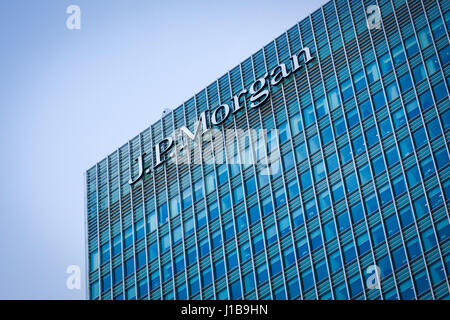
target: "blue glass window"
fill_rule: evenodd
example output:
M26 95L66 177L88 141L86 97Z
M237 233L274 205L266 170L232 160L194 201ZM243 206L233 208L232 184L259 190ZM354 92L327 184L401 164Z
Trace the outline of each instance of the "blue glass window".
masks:
M310 268L305 271L301 273L301 283L305 291L309 289L314 286L314 281L311 268Z
M379 110L382 107L386 105L385 97L384 96L383 91L376 92L378 93L373 94L373 101L375 109L375 110Z
M207 254L209 253L209 246L208 239L206 238L200 241L200 256L203 257Z
M189 186L188 188L182 191L182 200L183 210L188 209L192 204L192 194L191 189Z
M167 203L165 203L158 207L158 211L159 223L160 225L166 223L168 219Z
M407 73L405 74L399 78L400 86L402 94L403 93L410 89L412 86L412 81L410 76L409 73Z
M357 239L357 243L358 249L361 255L369 251L370 249L370 243L369 238L367 232L365 232L365 233L358 237Z
M364 72L365 71L361 70L360 71L354 74L353 78L355 89L358 92L362 89L366 87L366 81L364 76Z
M314 250L318 248L318 247L322 245L322 240L321 236L320 229L314 230L316 231L311 232L310 238L312 247L312 250Z
M366 183L372 179L371 173L370 170L369 164L365 164L365 165L358 169L359 173L360 180L362 185Z
M449 158L448 153L445 147L442 148L438 150L434 153L436 161L437 166L439 170L443 168L449 161Z
M389 237L393 236L395 234L399 231L399 226L398 224L396 215L392 215L385 220L385 221L387 233Z
M308 142L309 148L311 154L319 150L320 148L320 146L319 139L317 134L315 134L315 135L310 138L309 138Z
M342 81L341 87L342 97L344 101L345 101L352 96L353 96L353 90L352 86L351 81L352 80L348 79L343 82Z
M351 151L349 146L348 144L344 146L340 149L340 154L341 160L343 164L351 160L352 158Z
M399 158L396 146L394 144L394 146L387 150L386 153L386 158L388 166L390 167L399 161Z
M425 26L425 27L418 31L419 44L423 50L425 48L432 43L432 40L431 35L427 26Z
M377 224L376 226L371 229L371 230L373 241L374 246L376 246L383 241L385 240L383 231L382 226L381 224Z
M328 93L328 100L330 108L330 110L333 110L340 106L341 103L339 95L338 88L333 88L335 89L331 89Z
M411 36L405 40L405 45L408 56L410 57L417 53L419 50L416 40L414 35Z
M445 87L445 83L442 81L433 86L433 90L435 97L436 101L439 101L444 99L444 98L448 99L448 95L447 91Z
M366 132L366 137L368 144L369 148L378 142L378 135L376 127L372 126L374 127L369 128Z
M297 242L297 248L298 256L300 259L307 255L309 252L309 250L306 238L307 237L303 238Z
M410 259L412 260L422 254L422 251L420 245L419 240L417 236L416 236L407 242L407 251Z
M346 132L346 127L345 122L343 117L339 117L339 118L334 121L333 120L334 126L334 128L336 137L340 135L345 132Z
M441 131L439 123L437 118L436 118L432 120L427 124L427 127L430 139L432 139L440 135L441 133Z
M394 122L394 128L397 129L399 128L406 123L406 120L404 114L403 109L400 109L398 110L392 114L393 124Z
M382 172L385 171L385 166L384 161L382 155L380 155L375 158L371 160L372 164L372 167L374 171L374 175L377 176Z
M325 177L325 169L323 163L324 162L319 162L318 164L314 165L313 169L314 173L314 178L316 182L319 181Z
M309 201L305 204L306 215L309 220L315 216L316 216L317 212L316 205L314 199Z
M129 227L124 231L124 244L125 248L127 248L132 245L133 242L132 229L133 228Z
M395 196L399 196L401 194L406 191L406 187L404 181L404 179L402 175L401 175L396 178L394 178L393 183L394 192Z
M302 131L302 123L300 117L300 113L297 113L291 117L290 120L290 124L292 135L293 136L295 136Z
M369 99L367 99L359 104L359 106L362 118L364 119L371 115L372 115L372 107L370 102Z
M395 66L397 66L404 62L405 60L405 55L401 44L399 45L398 45L392 49L392 54Z
M365 143L362 135L360 135L355 138L354 138L352 142L353 148L355 155L358 155L365 151Z
M324 96L321 97L315 101L316 109L316 113L318 118L320 118L326 114L328 114L328 106Z
M425 61L426 63L427 70L429 75L431 75L440 70L440 68L438 60L435 54ZM425 71L423 71L424 79L425 77Z
M364 213L363 208L361 202L358 202L350 208L351 214L352 219L355 224L364 219Z
M392 196L389 185L387 184L383 186L378 190L381 206L385 205L387 203L392 200Z
M345 245L343 249L344 257L345 264L348 264L355 259L356 259L356 253L355 248L353 242L348 243L350 244Z
M432 32L435 38L436 40L445 34L446 34L444 26L441 18L439 17L432 21L431 24Z
M307 154L305 146L305 144L303 143L297 147L296 146L296 150L295 148L297 160L299 162L306 160L304 159L307 159Z
M257 274L258 284L261 284L268 280L268 278L267 267L265 263L264 264L258 267L257 268Z
M348 194L349 193L353 192L358 187L356 177L354 173L351 173L351 174L345 177L345 183Z
M389 53L386 53L379 58L379 62L382 75L384 75L392 70L392 65Z
M257 204L253 206L249 209L250 219L250 224L252 224L256 222L257 221L259 221L260 217L260 211L258 206Z
M197 213L197 228L199 228L199 229L206 225L206 213L204 209Z
M419 113L419 108L416 100L412 100L412 101L406 104L406 109L408 116L409 119L411 119L418 115Z
M376 62L372 62L372 63L367 66L366 65L366 70L367 76L369 83L371 83L376 81L380 78Z
M245 182L245 186L246 194L249 195L254 194L252 193L256 192L256 185L255 180L252 176L251 178L248 178Z
M424 159L420 161L420 165L422 173L425 178L429 177L429 176L435 172L434 167L431 156L429 156Z
M328 190L327 190L319 194L319 206L321 211L325 210L330 207L331 204L330 201Z
M415 84L421 81L426 78L425 70L422 64L418 64L412 71Z
M351 128L357 124L359 123L359 119L357 111L357 108L355 108L351 110L346 114L347 119L348 127Z
M432 228L430 227L421 233L422 240L425 251L427 251L435 246L436 246L436 239Z
M330 261L331 272L333 273L340 269L342 266L342 262L339 250L336 251L330 255L329 261Z
M386 118L380 122L380 129L381 137L383 138L392 133L392 128L390 123L390 119L388 118Z
M398 96L399 98L399 93L397 85L395 81L387 85L386 86L386 91L387 97L389 102L391 102L397 98Z
M288 189L288 193L289 199L291 199L296 196L298 195L299 191L298 185L296 180L295 179L289 182L287 187Z
M339 229L339 232L343 232L344 231L350 227L350 223L347 211L344 211L344 212L338 215L337 217L337 221Z
M263 214L266 215L272 212L273 211L272 200L270 196L269 196L262 200Z
M409 225L413 222L413 216L411 210L412 209L408 206L407 206L402 209L401 209L399 213L400 215L400 220L403 227L405 227Z
M311 104L304 109L303 110L303 118L305 123L305 127L306 127L315 122L315 118L313 106Z

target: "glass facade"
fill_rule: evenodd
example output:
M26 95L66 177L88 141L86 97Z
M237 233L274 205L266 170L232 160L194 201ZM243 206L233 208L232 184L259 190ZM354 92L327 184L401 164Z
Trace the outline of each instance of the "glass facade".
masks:
M91 168L86 173L86 203L88 295L91 299L449 299L450 245L449 207L450 191L449 141L450 129L450 47L449 43L450 1L335 0L329 2L260 50ZM207 160L216 156L218 145L212 142L208 151L196 147L172 158L133 185L128 182L140 173L138 157L142 155L146 165L155 163L155 146L183 125L192 130L203 111L216 109L283 62L291 69L290 58L308 46L314 59L276 85L268 83L270 96L258 108L250 108L249 96L242 95L243 108L226 119L218 128L236 129L235 144L222 146L226 156L222 163ZM265 149L255 148L257 136L245 133L252 129L277 129L276 137L263 136ZM276 149L281 170L264 175L263 165ZM377 5L382 18L379 28L370 28L367 7ZM178 157L200 155L205 158L201 164L178 163ZM252 164L236 161L247 156L257 160Z

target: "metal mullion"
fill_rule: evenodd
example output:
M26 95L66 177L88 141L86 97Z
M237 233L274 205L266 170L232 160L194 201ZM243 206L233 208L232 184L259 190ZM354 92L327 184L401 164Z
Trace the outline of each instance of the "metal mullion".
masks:
M135 228L134 215L133 194L133 189L131 185L129 185L130 191L130 196L131 218L132 229L133 249L133 255L134 271L135 293L135 297L137 301L137 274L136 253L136 249ZM132 153L130 140L128 143L128 156L130 163L129 170L130 178L132 175L132 165L131 153Z
M323 79L323 74L321 64L321 60L317 50L317 55L319 72L321 76L321 82L324 89L324 97L328 112L327 112L333 139L333 144L336 150L336 158L338 153L338 149L336 144L334 131L332 127L332 122L331 113L326 96L326 86ZM332 216L335 223L335 229L337 236L341 258L343 262L343 266L345 266L345 262L340 239L334 206L331 205ZM317 130L319 143L321 147L320 151L322 158L322 162L326 171L326 158L323 150L322 139L320 136L319 120L317 116L315 125ZM319 226L321 231L322 240L324 244L324 251L327 253L325 242L326 243L322 226L322 222L320 214L320 210L318 211ZM330 202L331 204L333 201L332 190L327 172L325 178L329 194ZM317 49L318 47L315 32L311 17L309 17L313 40ZM329 264L327 263L327 268L329 275L329 280L332 297L334 298L333 286ZM327 39L331 49L331 45L326 27L325 17L322 6L321 8ZM332 60L334 74L336 78L337 87L338 89L338 78L335 71L335 67L332 53L330 49L331 62ZM340 164L338 164L338 168L341 180L342 187L344 190L344 181ZM357 244L353 229L353 225L351 225L352 237L354 244L355 252L357 252L356 246ZM350 216L350 210L347 197L344 197L348 214ZM357 257L358 268L360 272L361 278L363 278L358 254ZM314 99L313 93L311 89L312 88L309 77L308 82L312 99ZM345 267L343 267L344 273L344 278L346 281L347 275ZM343 99L340 97L341 102L343 107ZM328 258L327 254L325 258L327 262ZM314 107L314 113L316 110Z
M160 231L159 220L158 203L156 195L156 182L155 175L153 172L152 176L153 182L153 191L154 205L154 209L156 221L156 242L158 250L158 265L160 281L160 298L164 299L163 298L162 274L161 262L160 241L160 237L159 233ZM150 139L150 143L153 145L154 142L153 139L152 125L150 125L149 129ZM151 275L149 275L149 283L151 280ZM153 153L151 158L153 163ZM149 292L149 297L151 297L150 290ZM155 288L151 288L152 290Z
M222 221L222 209L220 203L219 188L219 184L215 158L215 150L212 135L210 137L211 150L211 154L213 161L213 170L215 174L216 186L216 194L218 205L219 216L218 216L220 232L221 236L222 243L221 245L223 253L226 285L227 287L228 297L230 297L230 293L229 281L228 268L226 258L224 231ZM211 269L211 274L213 281L212 280L214 291L214 297L217 298L215 281L214 276L214 264L212 254L213 249L211 245L211 238L210 240L210 253L211 261L210 259ZM205 89L205 99L207 110L211 110L209 103L208 92L208 86ZM201 164L203 167L203 150L201 142L199 146L200 150L199 152ZM230 200L232 204L232 197L231 188L229 188ZM209 233L208 235L212 237L211 231L208 226ZM218 91L219 103L220 103L220 96ZM217 83L216 79L216 83L217 89L219 90ZM206 199L206 193L205 196ZM232 208L233 211L233 205Z
M311 158L306 131L306 126L303 129L305 148L307 155L307 159L310 171L310 176L312 176L312 186L317 213L320 232L321 232L322 245L325 246L325 243L322 230L322 225L320 217L320 208L318 204L317 198L317 194L315 184L315 180L312 168ZM312 273L314 280L314 284L317 298L319 295L318 286L317 284L312 255L312 247L310 243L308 221L306 214L306 210L303 204L304 211L304 215L305 227L307 231L307 236L306 237L310 251L309 253L311 261L311 265ZM318 129L317 121L318 119L315 108L313 102L314 102L310 78L307 66L305 64L305 73L306 79L308 83L308 90L311 96L311 104L313 111L316 123L314 125L320 142L320 137L319 139L320 132ZM299 37L299 41L303 47L303 40L301 32L299 23L297 23L297 30ZM299 96L297 85L294 77L296 92L299 101L300 103L300 94ZM331 284L331 274L329 274L332 296L334 296L333 287ZM299 102L299 108L301 114L302 110ZM309 15L307 19L311 20L311 15ZM323 152L322 154L322 161L324 161ZM332 200L330 191L330 202ZM311 27L311 31L313 35L313 30ZM342 256L342 262L343 260L343 254ZM343 278L346 280L346 277ZM324 250L326 252L325 247ZM328 264L327 269L328 271ZM303 114L302 117L303 120Z
M107 182L108 204L108 229L109 235L108 240L109 246L109 250L110 280L110 292L112 297L113 297L113 293L112 274L112 250L111 252L112 247L111 234L112 236L111 227L111 222L110 218L111 214L111 209L110 188L110 171L109 164L110 158L108 155L107 160ZM99 247L100 253L99 260L101 266L101 260L102 254L100 244L99 242ZM100 287L102 287L102 282L101 280L100 285L101 283ZM104 288L101 288L101 294L103 290L103 289Z
M100 233L99 216L100 212L99 207L99 194L100 196L99 189L99 171L98 167L99 165L97 162L96 167L96 195L97 193L96 199L97 215L96 213L97 223L97 242L98 262L98 282L99 292L98 297L100 301L101 299L101 274L100 253ZM90 280L89 282L89 291L90 289ZM90 264L89 266L89 274L90 272Z
M248 241L251 254L251 257L250 257L253 268L253 276L255 288L254 288L257 300L259 298L258 283L256 274L257 272L254 258L255 256L253 249L253 245L251 239L250 223L248 206L246 200L244 200L245 211L246 210L245 214L247 222L247 232L249 237ZM257 179L257 174L256 167L255 163L252 164L254 176L256 188L255 188L258 206L258 209L260 209L260 198ZM248 120L247 101L244 99L245 108L244 109L246 120L247 126L250 130L249 118ZM239 64L239 68L241 84L241 89L244 88L244 82L242 70L242 64ZM243 192L246 193L245 187L245 183L243 175L243 171L241 169L240 174L241 178L241 182L243 186ZM232 90L231 75L228 71L229 86L230 90L230 94L233 94ZM227 171L228 177L230 174L227 165ZM253 139L250 133L251 142ZM235 125L236 127L236 120L234 120ZM244 290L242 293L244 294ZM253 154L253 147L252 152Z
M145 197L144 180L142 180L141 188L142 196L141 194L142 204L143 215L144 227L145 251L146 270L147 286L147 297L150 301L150 286L149 271L149 267L148 246L148 241L147 237L148 233L147 228L147 218L145 201ZM143 155L143 137L142 133L140 134L139 135L139 147L141 155ZM138 289L137 287L136 294L136 299L138 299ZM143 163L143 167L144 173L146 170ZM144 159L142 156L142 161L144 161Z
M192 216L194 224L194 234L196 241L195 240L196 255L198 260L197 264L198 276L200 299L204 298L201 285L201 278L200 257L199 242L198 235L197 231L198 231L196 215L195 208L194 193L191 188L192 204ZM206 199L206 188L204 188L204 183L202 183L202 190L204 194L204 200L203 198L205 208L204 208L207 224L208 222L207 212ZM191 156L190 149L188 154L189 158L189 163L187 169L188 175L192 184L192 178L191 165L190 160ZM183 102L183 117L184 123L187 127L186 107ZM191 298L190 294L189 281L187 281L187 288L188 298ZM204 174L202 169L202 180L203 182ZM187 270L187 263L186 268ZM178 156L177 159L178 162Z
M369 234L370 230L368 222L366 215L365 214L364 218L366 229L367 229L368 237L371 248L370 253L371 251L373 261L376 265L376 259L372 239ZM337 23L339 27L339 33L341 37L343 44L344 42L341 23L337 18ZM350 70L350 64L348 58L347 53L345 49L343 49L345 59L347 66ZM355 87L352 80L350 83L356 99L356 92ZM380 208L376 187L375 190L374 194L376 198L377 204ZM370 165L370 155L368 155L368 162L371 173L373 175L372 167ZM359 49L359 45L355 38L355 42L357 43L359 56L362 62L362 57ZM339 171L342 180L344 188L344 180L342 174L342 169L340 167ZM364 133L361 134L367 147L368 149L368 145ZM336 15L338 15L335 1L333 5ZM347 120L344 114L343 118L348 129ZM336 73L336 68L333 68L336 79L338 80L338 77ZM383 298L382 290L380 288L380 296L382 300ZM331 55L331 59L333 63L335 67L333 55ZM378 128L376 123L374 126L378 134ZM358 108L358 117L362 123ZM345 104L341 96L342 105ZM348 201L346 198L347 208L349 209L348 205ZM336 142L335 142L336 150L338 150ZM366 77L365 71L363 65L364 74ZM327 36L328 34L328 30L326 30ZM350 79L352 78L350 71ZM353 230L353 225L352 228L352 233L354 233ZM349 134L347 133L347 134L349 138ZM334 129L333 132L334 137ZM355 174L356 176L356 169ZM365 209L362 210L366 211ZM338 83L339 86L339 80ZM361 201L362 204L362 198Z
M307 236L306 237L307 242L309 249L309 255L312 262L311 249L310 251L309 239L308 235L309 235L308 227L306 221L307 221L304 210L303 201L302 202L303 197L301 194L301 189L300 174L299 174L297 161L295 161L294 165L296 173L299 190L300 203L302 204L301 210L304 217L304 224L306 231ZM304 142L306 149L308 161L309 163L309 151L307 147L307 142L305 129L304 125L303 120L302 110L300 104L300 95L298 91L297 82L295 76L293 75L294 86L295 88L295 93L297 100L299 113L302 124L303 129L301 134L303 135ZM294 250L295 256L296 257L297 273L300 281L301 280L300 273L300 267L299 260L297 250ZM287 44L290 55L292 56L292 52L291 47L289 41L289 37L287 31L286 33L287 40ZM291 234L295 247L295 239L293 230L292 228ZM303 290L301 287L300 282L299 285L300 289L302 300L303 298ZM305 75L307 79L309 87L310 85L308 76L306 68ZM293 153L295 149L291 137L291 142ZM291 224L291 220L292 217L289 219ZM294 155L294 159L296 158ZM317 294L317 288L316 291Z
M270 290L270 295L272 299L274 298L272 280L270 276L269 263L265 233L263 212L261 209L262 202L258 203L260 209L261 219L260 217L261 230L264 246L264 253L266 262L268 277L268 282ZM267 168L269 168L268 156L267 147L266 134L263 135L265 157ZM273 192L271 179L271 175L268 175L269 180L268 184L270 189L270 195L272 202L272 207L274 211L275 209L273 198ZM256 79L256 76L254 60L254 56L252 54L251 58L252 66L253 79ZM261 112L261 108L258 108L258 113L261 125L263 124ZM254 178L257 180L257 176Z
M280 156L279 160L280 164L281 176L283 183L283 187L285 195L286 203L286 210L290 216L289 201L287 189L287 182L285 177L284 170L282 162L281 145L278 135L277 139ZM273 216L274 214L275 225L278 238L277 242L279 251L281 265L282 263L282 258L281 237L278 226L278 218L274 208ZM288 114L286 107L285 95L284 90L283 84L281 82L281 88L285 112L287 117L286 121L287 125L290 131L290 126ZM282 267L282 273L284 286L284 290L286 297L288 297L287 282L284 267ZM272 111L272 115L275 125L277 125L273 103L272 94L269 97ZM274 45L277 62L279 65L280 61L276 42L274 39L272 42ZM291 133L289 138L292 150L291 151L295 160L292 138ZM265 56L265 51L263 47L264 57L266 72L268 72L267 68L268 68L267 62ZM300 185L298 185L299 189L300 191Z
M180 202L179 209L180 218L181 234L183 250L182 255L183 253L184 262L186 290L186 295L188 299L189 295L189 289L187 271L187 264L186 247L184 231L184 218L182 204L180 182L180 177L178 159L178 154L174 151L175 159L175 163L177 175L178 191L179 198ZM194 211L194 194L192 186L192 178L191 181L191 204L193 215L193 220L195 220ZM174 111L171 112L172 118L172 124L175 133L175 122ZM174 282L175 280L175 267L173 272ZM175 298L178 298L176 291L175 293ZM176 146L173 147L176 148Z
M232 216L233 220L234 236L236 244L236 250L238 265L239 274L241 291L242 299L245 297L243 279L241 267L241 261L238 244L238 234L236 226L236 218L234 204L233 194L231 186L231 178L230 173L228 169L227 161L228 157L227 158L226 138L225 134L225 140L223 140L222 146L225 153L225 162L227 166L228 185L230 192L230 199L232 204L231 209ZM222 104L220 93L220 89L218 79L216 82L218 93L219 106ZM245 185L242 176L242 168L240 173L243 196L245 193ZM225 261L224 262L226 272L226 276L227 286L229 285L228 274L228 268ZM234 129L236 134L236 120L237 119L233 118ZM230 97L232 94L231 81L229 81ZM223 248L224 256L226 255L225 246L225 241L223 241ZM244 200L245 211L247 212L246 200ZM211 143L214 149L214 145L212 142L212 136L211 138ZM215 153L213 150L213 156L215 160ZM227 74L229 80L229 71ZM235 139L239 140L238 139L237 134ZM229 299L230 298L231 294L228 294Z
M337 75L333 54L333 50L331 46L330 39L327 27L325 27L325 31L330 48L330 55L333 68L333 72L336 79L336 88L339 89L339 79ZM335 223L338 243L341 256L345 267L345 261L339 233L337 219L336 219L334 207L332 206L333 217ZM353 224L350 224L351 231L354 244L361 277L363 281L364 278L358 253L357 245L357 241L353 227ZM333 142L336 152L337 159L339 150L336 142L336 138L334 130L332 127L333 122L331 115L331 111L329 111L328 115L330 123L330 127L333 138ZM349 139L349 145L351 141L348 128L349 129L345 115L344 106L344 100L341 95L340 90L338 92L341 101L343 113L343 119L347 129L346 134ZM339 160L338 167L339 174L343 190L345 190L345 181L343 174L342 166ZM344 195L344 199L347 211L350 219L351 212L349 204L348 196ZM341 40L344 42L341 25L339 19L336 19ZM347 67L349 66L348 58L345 49L343 50ZM347 279L347 272L344 266L345 283L348 284ZM324 11L322 6L321 10L323 18L326 24ZM367 233L369 230L366 218L364 216L366 225ZM373 251L371 250L372 257L374 262L376 261ZM336 15L338 14L336 9L335 2L332 3L335 10ZM353 92L355 92L353 82L350 80ZM319 63L319 69L322 75L321 65ZM368 299L364 289L363 290L365 298ZM322 76L322 85L325 87ZM332 190L330 190L331 195L330 196L332 199ZM370 235L368 238L371 243ZM361 193L360 195L361 202L362 204ZM356 169L355 174L356 176Z
M215 283L213 275L213 263L212 250L211 231L209 223L209 208L207 204L207 200L206 187L205 188L205 193L204 198L205 208L206 220L207 236L209 247L209 253L211 272L212 283L213 291L213 295L216 300L216 292ZM218 192L217 188L218 184L217 173L215 169L215 164L213 169L216 187L216 191L217 203L219 214L220 219L220 204L218 196ZM203 163L202 150L200 150L199 155L202 174L202 178L206 177L205 176L205 172ZM195 113L198 120L198 110L197 95L194 96L195 106ZM201 272L199 274L199 283L203 283L202 276ZM200 290L202 293L203 289L200 284ZM191 154L189 150L189 160ZM205 98L207 104L207 95ZM199 266L201 271L200 265ZM209 110L209 105L208 108ZM199 259L200 261L200 256Z
M175 284L174 267L173 250L172 231L171 222L169 198L168 185L167 180L168 182L167 175L167 170L166 166L162 166L164 167L164 175L165 189L167 208L167 214L168 218L167 218L169 238L170 240L170 252L172 272L172 291L174 295L174 300L176 295L175 292ZM165 299L164 295L165 287L163 287L163 277L161 277L161 289L162 297L163 301ZM163 123L164 121L162 118L161 120L161 132L163 137L164 135L164 127ZM162 276L163 270L164 269L160 268L160 272Z
M88 187L89 184L88 179L88 175L86 171L84 174L85 185L86 187L84 195L85 212L84 216L85 240L85 268L86 272L85 281L85 291L86 299L89 300L90 298L89 274L89 248L88 241L89 237L88 233L88 199L87 201Z
M122 277L122 293L124 300L126 299L125 294L125 270L123 253L124 249L123 224L122 213L122 197L121 176L121 165L120 148L115 152L117 152L117 156L118 160L117 163L119 190L119 219L120 229L121 247L121 251L120 255L121 255Z

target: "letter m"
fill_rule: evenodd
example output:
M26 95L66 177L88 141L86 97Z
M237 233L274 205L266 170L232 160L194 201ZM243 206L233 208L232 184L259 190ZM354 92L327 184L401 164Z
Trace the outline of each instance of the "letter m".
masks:
M201 113L200 118L195 124L196 126L194 132L192 132L185 126L180 127L180 131L190 138L190 139L194 141L198 138L202 136L208 129L208 126L206 120L206 111L205 111Z

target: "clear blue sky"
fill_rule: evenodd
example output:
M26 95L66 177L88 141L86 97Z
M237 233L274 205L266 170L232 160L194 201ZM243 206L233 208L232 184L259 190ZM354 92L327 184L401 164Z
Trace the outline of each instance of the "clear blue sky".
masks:
M45 0L41 1L5 0L0 2L0 146L2 150L0 160L0 299L85 299L84 264L84 193L83 176L85 171L159 118L164 107L174 108L322 5L327 1L286 0L168 1L106 0L86 1ZM81 290L67 290L66 285L67 265L78 265L83 269ZM67 30L66 25L66 9L71 3L81 7L81 30Z

